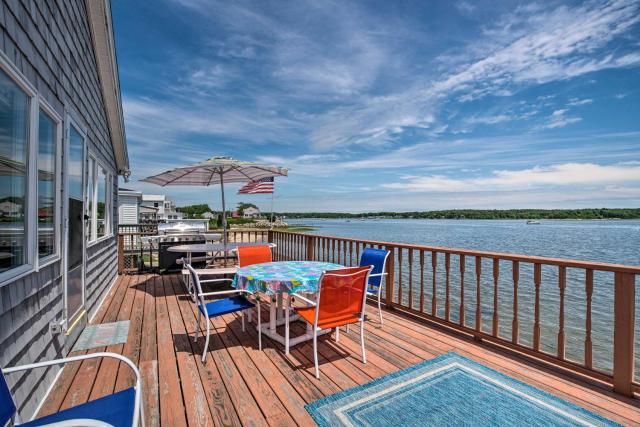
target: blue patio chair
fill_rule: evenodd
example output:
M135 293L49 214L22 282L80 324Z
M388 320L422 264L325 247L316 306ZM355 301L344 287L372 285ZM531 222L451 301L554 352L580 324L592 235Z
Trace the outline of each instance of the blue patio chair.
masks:
M381 307L381 292L383 283L383 279L387 274L385 270L387 258L390 252L386 250L371 248L368 247L364 249L361 256L359 266L374 266L368 277L367 294L377 297L380 324L383 324L383 321Z
M206 315L206 340L202 356L202 362L205 363L210 337L210 319L227 314L237 312L241 312L242 326L242 331L245 332L245 327L244 312L248 310L253 309L256 305L247 299L245 295L252 294L246 290L232 290L203 293L201 283L229 281L231 279L220 279L200 280L197 271L189 264L183 260L184 264L189 271L195 293L195 298L198 309L197 313L196 328L196 332L194 342L197 342L200 330L200 322L202 315ZM257 315L258 331L261 331L260 299L256 298L257 308ZM228 297L211 301L207 303L204 297L219 296L224 295L233 295ZM258 333L259 343L259 349L262 350L261 333ZM249 310L249 322L251 322L251 313Z
M120 354L103 352L70 357L2 369L0 375L0 426L6 426L10 420L16 426L79 426L96 427L100 426L131 427L144 426L143 409L141 405L141 381L139 371L133 362ZM136 379L135 386L113 394L58 412L22 424L17 413L17 408L4 375L16 372L102 357L114 358L126 364L134 372Z

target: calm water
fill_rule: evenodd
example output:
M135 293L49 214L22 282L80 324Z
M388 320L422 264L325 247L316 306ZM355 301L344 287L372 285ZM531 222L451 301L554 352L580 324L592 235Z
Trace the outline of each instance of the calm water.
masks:
M410 243L542 256L636 265L640 265L640 220L618 221L541 221L541 225L528 225L522 220L342 220L290 219L288 223L310 225L317 228L312 233L325 235L404 243ZM611 370L613 334L613 274L595 272L594 277L594 290L592 306L592 336L595 367L607 371ZM586 297L583 270L567 269L567 285L565 293L565 328L567 357L580 362L584 360ZM541 292L541 344L544 351L556 354L559 310L559 297L557 268L543 266ZM519 304L520 342L529 346L532 342L534 311L533 265L521 264L518 302ZM499 298L499 334L507 339L511 337L513 290L511 266L510 262L500 262ZM481 308L483 319L483 330L490 332L493 309L493 284L491 260L485 260L482 265L481 290ZM467 257L465 278L465 324L474 327L476 293L474 259ZM459 321L460 291L459 260L452 256L451 271L451 316L453 321ZM439 316L444 314L444 263L441 255L436 274ZM409 271L405 252L403 266L403 284L407 287L409 275L413 276L414 308L419 302L419 272ZM640 290L636 295L636 378L640 378ZM430 308L432 276L428 260L425 269L425 306ZM408 291L403 296L403 302L408 304ZM417 256L413 263L417 270Z

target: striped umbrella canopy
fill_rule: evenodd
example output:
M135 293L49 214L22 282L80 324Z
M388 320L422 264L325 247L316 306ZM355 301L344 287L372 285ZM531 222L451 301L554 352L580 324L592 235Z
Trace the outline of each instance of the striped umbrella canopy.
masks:
M214 156L202 162L172 169L140 180L162 186L176 185L185 186L206 186L220 184L222 200L224 243L227 244L227 228L224 192L224 183L234 183L255 181L263 178L288 175L288 169L272 165L265 165L252 162L236 160L230 157L220 156Z

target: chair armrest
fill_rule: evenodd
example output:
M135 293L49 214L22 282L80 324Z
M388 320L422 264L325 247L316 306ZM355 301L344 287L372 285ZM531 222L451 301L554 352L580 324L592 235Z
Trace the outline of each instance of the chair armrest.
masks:
M223 282L233 282L233 279L227 278L223 278L221 279L212 279L200 280L200 283L206 283Z
M385 276L388 274L385 272L383 273L381 273L369 274L369 277L378 277Z
M139 371L137 367L131 360L126 357L116 353L106 352L99 352L90 354L73 356L30 364L6 368L2 369L2 373L6 374L50 366L70 363L89 359L102 358L114 358L124 363L133 371L136 378L134 412L132 425L137 427L140 418L141 425L144 425L144 417L142 413L141 400L141 379Z
M293 294L292 297L297 298L298 298L303 301L312 306L317 306L317 303L301 295L297 294Z
M41 427L76 427L80 426L87 427L113 427L112 424L107 423L99 420L82 418L80 419L76 419L60 421L41 425Z
M243 289L234 289L236 290L217 291L198 294L198 296L203 296L201 297L209 296L226 295L238 293L245 293L250 294L252 293L248 291Z

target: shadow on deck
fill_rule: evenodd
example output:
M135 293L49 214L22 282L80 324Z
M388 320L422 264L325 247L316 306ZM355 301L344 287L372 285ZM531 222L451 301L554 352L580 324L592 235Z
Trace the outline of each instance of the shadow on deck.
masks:
M179 276L138 275L121 276L113 287L93 323L131 320L128 342L88 352L109 351L123 354L138 364L143 378L144 408L148 425L312 425L313 421L303 407L307 403L447 352L452 351L623 424L640 426L640 401L619 396L593 383L541 366L507 352L391 311L384 312L385 325L381 327L371 305L366 331L367 365L361 364L358 327L342 334L338 343L325 336L319 340L320 380L314 377L312 348L309 342L293 347L288 357L281 346L263 336L263 351L259 351L255 327L242 332L240 318L233 313L214 320L209 353L205 365L200 360L204 339L193 342L195 327L195 306L186 295ZM92 360L66 366L41 410L41 416L132 386L133 378L124 366L111 360ZM292 325L292 334L302 333L304 326L295 321Z

